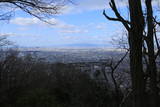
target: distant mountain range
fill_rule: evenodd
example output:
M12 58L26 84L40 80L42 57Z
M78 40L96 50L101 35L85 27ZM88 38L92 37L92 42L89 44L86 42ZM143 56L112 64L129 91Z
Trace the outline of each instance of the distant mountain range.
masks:
M109 47L109 45L105 44L96 44L84 43L85 44L80 43L78 44L67 44L62 46L71 47Z
M79 43L75 44L63 44L59 45L45 46L38 46L28 47L22 46L19 48L25 48L23 49L28 48L111 48L111 45L103 44L98 44L84 43Z

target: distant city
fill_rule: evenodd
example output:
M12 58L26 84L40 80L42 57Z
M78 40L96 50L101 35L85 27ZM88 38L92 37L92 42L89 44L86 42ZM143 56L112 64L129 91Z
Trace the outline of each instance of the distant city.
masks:
M108 59L112 58L117 60L119 58L123 55L125 51L124 50L109 48L20 48L21 53L25 54L31 54L37 56L39 58L43 59L48 62L55 62L68 63L85 62L94 62Z
M106 81L104 76L103 71L104 71L108 79L108 82L111 82L110 84L112 84L111 71L110 66L106 65L112 60L113 61L113 65L115 64L124 56L125 52L125 51L120 49L106 48L21 48L20 51L22 54L23 55L31 54L34 57L36 57L44 61L51 63L62 63L73 66L79 71L88 73L92 78L97 80L100 81ZM128 55L119 66L116 70L117 71L119 71L115 73L122 76L120 78L130 79L129 78L128 72L123 72L129 70ZM121 87L127 87L128 83L125 82Z

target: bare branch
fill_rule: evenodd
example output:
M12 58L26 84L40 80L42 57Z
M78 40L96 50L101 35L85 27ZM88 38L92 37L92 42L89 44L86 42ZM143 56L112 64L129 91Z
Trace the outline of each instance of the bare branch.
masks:
M103 15L109 20L116 21L121 21L119 22L123 21L117 18L115 18L109 17L106 13L104 9L103 11ZM127 21L126 21L127 23L129 22Z
M53 24L51 23L46 19L48 19L56 14L57 14L61 13L58 11L64 6L65 2L65 1L72 2L69 0L62 0L58 1L54 0L45 0L47 1L43 0L0 0L0 4L9 4L19 8L25 12L39 19L44 22L48 23L49 24ZM9 19L11 14L3 14L1 15L0 16L0 20Z
M104 9L103 14L108 20L116 21L120 21L125 27L129 32L130 30L130 26L129 28L130 22L129 21L124 19L120 14L118 11L114 0L111 0L109 4L114 13L117 18L112 18L107 15Z
M127 93L126 96L124 96L121 103L119 107L123 107L124 102L125 103L129 96L131 96L131 95L133 91L131 91Z
M128 54L129 52L129 50L127 50L127 51L124 55L117 63L112 69L112 71L115 71L117 68L125 58Z
M129 49L122 58L117 62L115 66L113 64L113 60L112 58L108 66L110 67L111 71L111 76L115 89L116 95L119 96L120 94L120 88L118 84L114 74L116 72L114 72L121 63L125 58L127 55L129 51ZM120 99L119 97L116 98L118 102L118 106L119 105Z
M155 29L154 30L154 35L156 43L158 50L156 54L155 55L155 60L158 56L159 54L160 56L160 48L157 36Z

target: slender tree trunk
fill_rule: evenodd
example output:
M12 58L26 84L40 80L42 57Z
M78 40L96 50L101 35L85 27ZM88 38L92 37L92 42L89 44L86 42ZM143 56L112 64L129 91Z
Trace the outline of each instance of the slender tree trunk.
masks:
M131 23L131 30L129 32L129 37L130 55L130 68L132 81L133 97L133 107L145 107L144 96L145 90L143 69L142 58L142 41L144 26L144 19L141 4L141 0L137 0L135 3L135 0L129 0L130 17Z
M156 80L157 76L157 69L155 60L154 55L154 48L152 42L152 40L148 40L148 44L146 45L148 45L148 49L149 61L149 67L148 67L150 74L150 86L151 94L150 92L151 97L150 95L150 101L151 107L157 107L158 102L157 104L158 95L157 82L157 78Z
M158 97L157 82L157 70L155 58L154 47L154 29L153 14L152 6L151 2L153 1L149 0L146 0L147 14L147 18L148 32L147 39L146 41L148 49L149 65L148 70L149 68L150 79L150 83L151 95L150 99L151 107L157 107L158 102L157 101Z

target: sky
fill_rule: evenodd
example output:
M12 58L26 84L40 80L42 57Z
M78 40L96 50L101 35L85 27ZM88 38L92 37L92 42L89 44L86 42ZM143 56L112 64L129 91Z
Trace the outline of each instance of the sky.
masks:
M15 14L14 15L9 22L0 22L0 36L8 35L7 36L8 40L12 41L14 44L20 47L47 47L80 46L98 46L111 47L112 45L112 40L115 36L120 35L121 35L122 30L124 29L122 25L120 23L116 22L109 21L102 15L103 9L106 9L106 13L112 16L113 16L113 13L112 13L110 8L108 8L108 4L107 0L78 0L80 1L75 1L75 4L69 4L63 7L62 11L61 9L61 14L57 15L50 19L49 20L54 23L54 25L50 25L46 24L31 16L25 13L20 10L16 10ZM121 12L125 14L122 7Z

